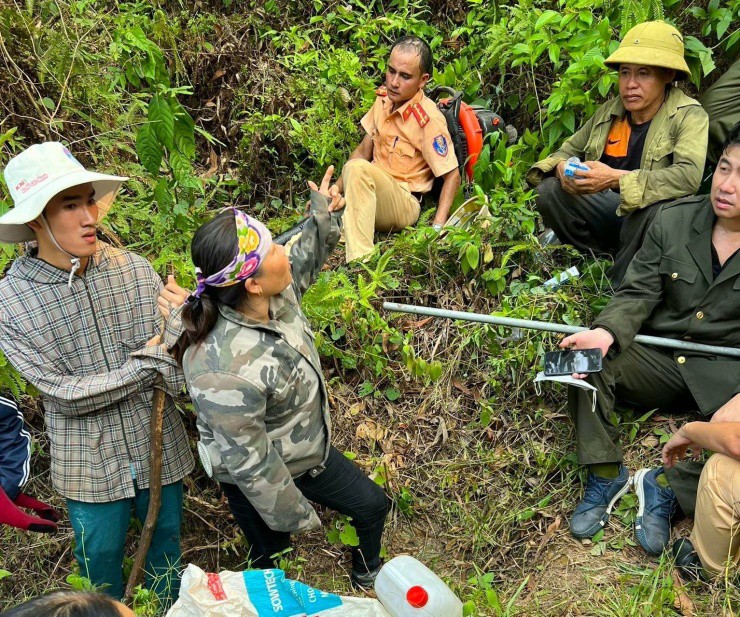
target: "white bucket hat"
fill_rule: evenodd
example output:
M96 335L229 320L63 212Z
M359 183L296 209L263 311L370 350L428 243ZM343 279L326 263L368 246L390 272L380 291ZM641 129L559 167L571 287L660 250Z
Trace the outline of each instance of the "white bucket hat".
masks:
M26 224L38 218L48 203L54 196L67 189L81 184L92 183L99 211L99 219L108 211L122 182L129 178L87 171L63 144L58 142L47 142L31 146L10 160L4 171L5 180L14 203L14 207L0 218L0 243L15 243L35 240L35 234Z

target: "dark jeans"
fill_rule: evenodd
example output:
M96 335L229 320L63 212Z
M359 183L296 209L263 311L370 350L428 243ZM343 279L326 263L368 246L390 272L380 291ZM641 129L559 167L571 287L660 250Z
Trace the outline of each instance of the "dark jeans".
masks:
M563 190L559 180L554 177L548 177L541 182L537 189L536 204L546 226L553 230L561 242L573 245L580 250L613 255L614 263L607 274L615 287L619 286L630 262L641 246L648 227L657 212L656 204L635 211L624 217L617 216L616 212L620 199L620 194L609 190L589 195L571 195Z
M370 572L380 565L381 539L389 504L385 492L340 452L331 445L325 470L314 478L307 473L296 479L295 484L306 498L350 517L359 537L359 546L352 548L352 569L359 573ZM250 544L250 560L253 567L270 568L276 566L272 556L290 547L290 533L271 530L236 484L221 483L221 487L228 500L231 511Z
M577 454L578 464L585 465L622 462L622 451L619 441L618 419L614 404L619 400L639 408L651 409L658 408L663 412L678 412L698 409L698 405L694 399L678 368L676 358L678 354L637 343L633 343L613 359L605 359L602 371L588 375L587 381L596 388L596 408L592 410L592 391L569 386L568 407L576 428ZM667 471L666 475L684 513L693 517L701 465L683 460Z

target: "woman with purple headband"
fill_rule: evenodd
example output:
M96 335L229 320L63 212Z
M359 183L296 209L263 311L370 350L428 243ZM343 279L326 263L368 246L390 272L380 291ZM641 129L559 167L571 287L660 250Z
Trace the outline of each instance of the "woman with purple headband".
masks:
M198 449L205 471L220 484L234 516L249 542L251 567L273 568L278 556L290 547L290 535L319 528L321 522L309 500L350 516L359 537L359 545L352 549L351 581L356 587L371 587L380 568L381 539L388 507L386 493L331 444L331 425L327 392L313 333L300 305L301 296L315 279L340 237L341 218L331 211L341 209L341 196L333 194L330 206L326 198L332 170L330 166L320 188L311 185L311 215L298 242L292 246L289 260L283 247L272 242L271 234L263 224L235 208L223 212L196 231L191 248L198 286L181 312L185 332L176 353L185 373L187 385L197 413L200 438Z

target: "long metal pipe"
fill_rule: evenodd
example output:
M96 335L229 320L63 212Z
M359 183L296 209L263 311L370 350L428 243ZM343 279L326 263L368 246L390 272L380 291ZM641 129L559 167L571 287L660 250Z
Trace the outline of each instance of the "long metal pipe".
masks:
M388 311L399 312L490 324L515 328L523 328L571 334L589 329L588 328L563 324L494 316L477 313L447 310L421 306L384 302L382 307ZM695 343L667 338L637 334L634 340L639 343L679 350L735 357L740 357L740 349Z

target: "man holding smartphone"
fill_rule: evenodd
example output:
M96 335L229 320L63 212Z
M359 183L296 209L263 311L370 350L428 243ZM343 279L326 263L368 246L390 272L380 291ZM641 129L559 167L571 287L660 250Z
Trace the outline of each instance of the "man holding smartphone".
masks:
M664 350L632 342L637 332L712 345L740 347L740 194L740 123L727 136L713 177L710 195L686 198L661 207L646 235L646 240L627 270L623 284L589 330L566 337L559 346L572 349L600 348L605 357L602 372L579 376L597 388L595 410L590 392L574 387L569 388L568 404L576 426L578 463L590 466L584 496L569 521L572 535L587 539L603 528L616 501L629 490L630 480L620 447L615 403L617 399L633 405L666 410L693 409L708 417L740 393L740 359L697 353ZM668 469L638 470L633 481L640 504L635 524L637 541L651 554L660 555L670 538L670 520L678 504L687 515L693 516L701 466L696 463L680 463Z

